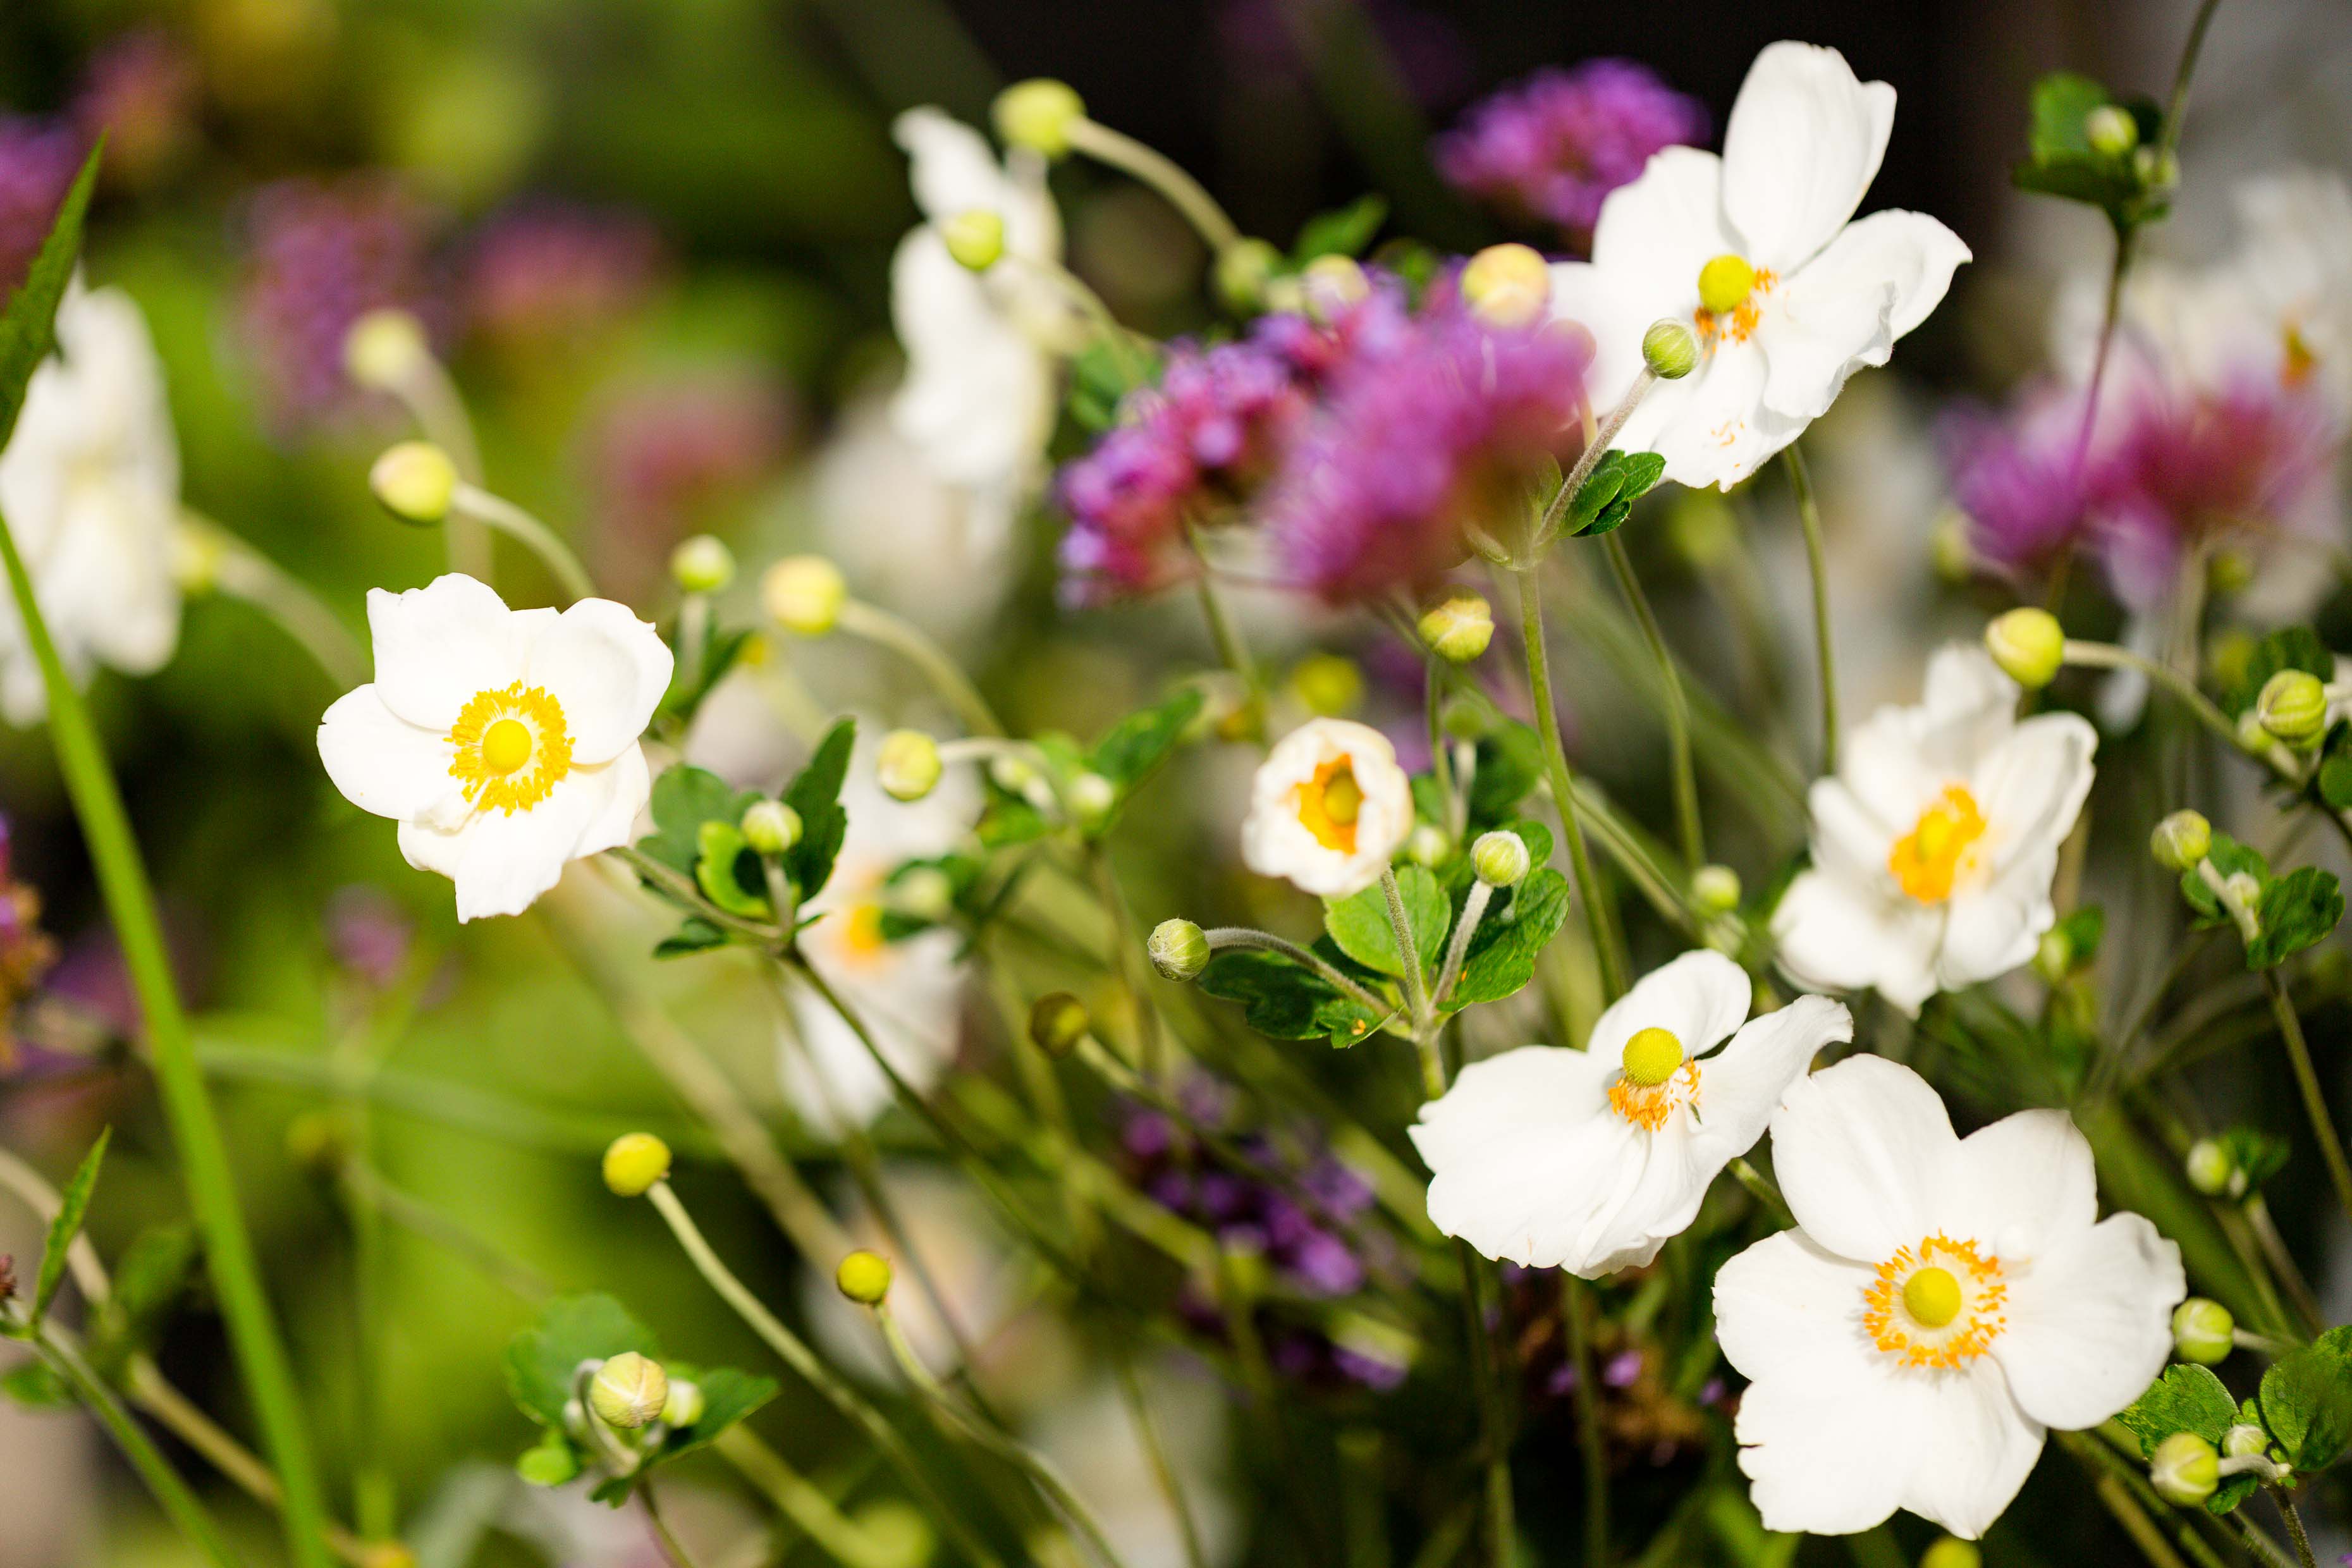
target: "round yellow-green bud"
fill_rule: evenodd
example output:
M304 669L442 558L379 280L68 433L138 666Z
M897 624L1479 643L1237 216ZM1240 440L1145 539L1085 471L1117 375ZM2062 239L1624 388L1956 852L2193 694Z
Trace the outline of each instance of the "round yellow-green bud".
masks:
M2084 122L2085 139L2094 150L2106 156L2119 158L2131 153L2139 143L2139 129L2136 118L2122 106L2111 103L2099 106L2086 113Z
M892 883L893 903L902 912L919 920L935 923L945 920L954 908L955 886L947 873L935 867L915 867L899 875Z
M1456 594L1423 615L1417 626L1422 639L1440 657L1454 664L1466 663L1482 656L1491 643L1494 630L1491 605L1483 597L1471 594Z
M2072 973L2074 963L2074 942L2062 928L2055 927L2043 933L2038 943L2032 963L2036 975L2047 984L2057 985Z
M1624 1078L1642 1087L1654 1088L1665 1083L1685 1062L1685 1050L1676 1035L1660 1026L1648 1026L1636 1031L1623 1045L1622 1062Z
M1117 789L1110 780L1099 773L1089 771L1080 773L1068 783L1066 793L1070 810L1080 826L1089 829L1098 827L1108 819L1118 800Z
M1711 915L1727 915L1738 909L1743 893L1741 879L1733 868L1719 863L1701 866L1692 876L1691 891L1693 900L1702 912Z
M733 553L724 541L704 532L682 541L673 551L669 559L670 574L682 591L691 594L710 594L721 592L732 583L737 570Z
M672 1161L671 1151L663 1140L647 1132L631 1132L615 1139L604 1153L602 1168L604 1179L612 1192L625 1198L642 1195L668 1174Z
M519 1457L516 1465L517 1474L528 1484L546 1488L561 1487L578 1478L582 1468L576 1452L560 1435L551 1432L540 1443Z
M608 1426L625 1431L640 1429L659 1417L668 1398L668 1380L661 1365L638 1352L625 1352L606 1360L591 1379L587 1400L594 1414Z
M1170 919L1160 923L1150 935L1147 946L1149 959L1160 976L1179 984L1193 981L1210 961L1211 950L1204 932L1197 923L1183 919Z
M852 1515L871 1552L876 1568L924 1568L935 1559L939 1544L938 1536L925 1513L903 1499L883 1497L860 1505Z
M2327 701L2325 685L2317 676L2301 669L2281 669L2263 684L2254 708L2263 729L2271 735L2291 745L2303 746L2316 742L2325 731Z
M1919 1559L1918 1568L1981 1568L1981 1552L1974 1542L1946 1535L1934 1542Z
M661 1409L661 1420L672 1429L690 1427L700 1419L706 1409L705 1395L698 1384L681 1378L669 1380L667 1397Z
M2201 814L2190 809L2180 809L2168 815L2157 826L2151 836L2151 850L2158 862L2171 871L2187 872L2209 857L2211 845L2210 823Z
M1475 313L1493 325L1515 329L1532 325L1543 316L1549 300L1550 273L1544 258L1531 247L1516 242L1489 246L1474 256L1463 268L1459 282L1462 297Z
M877 779L885 792L898 801L910 802L924 798L936 787L944 769L936 742L927 732L903 728L886 734L879 747L877 759Z
M1689 374L1697 364L1698 348L1695 335L1682 321L1670 318L1658 320L1646 330L1641 344L1644 363L1660 380L1678 380Z
M1474 872L1479 880L1497 888L1511 888L1522 880L1530 869L1530 853L1524 840L1517 834L1506 830L1494 830L1481 835L1472 845L1471 858Z
M2241 628L2229 628L2216 633L2206 644L2206 667L2214 683L2224 689L2233 689L2242 684L2259 644L2251 634Z
M1284 263L1280 249L1262 238L1242 237L1224 247L1215 257L1214 283L1220 299L1234 311L1243 314L1258 309L1265 300L1267 287Z
M974 272L984 272L1005 255L1005 233L1003 221L998 214L983 207L962 210L936 225L950 256L963 268Z
M368 311L354 320L344 338L344 366L352 383L372 391L392 391L408 381L432 356L424 325L412 312L387 307Z
M2200 1194L2207 1196L2239 1195L2244 1184L2243 1173L2227 1144L2216 1139L2200 1139L2192 1144L2184 1160L2185 1173L2192 1187Z
M892 1280L891 1266L882 1256L870 1250L859 1249L845 1256L836 1268L835 1283L842 1295L853 1302L869 1306L878 1305L887 1298Z
M451 509L458 476L453 462L440 447L425 441L405 441L386 449L370 469L370 486L382 506L401 521L422 526L441 524Z
M798 844L803 832L803 822L795 809L779 800L761 798L746 808L739 825L746 843L756 854L772 858L787 853Z
M1319 652L1302 658L1291 672L1291 686L1300 701L1318 717L1339 717L1354 712L1363 700L1365 685L1360 667L1352 659L1336 653Z
M1714 257L1702 267L1697 283L1702 304L1710 313L1719 316L1731 312L1748 299L1756 281L1756 270L1745 258L1730 252Z
M1083 100L1072 88L1058 79L1040 78L1017 82L999 94L992 106L992 119L999 136L1008 145L1032 150L1050 158L1063 157L1070 149L1069 130L1086 112Z
M2150 1482L2158 1494L2168 1501L2184 1507L2200 1505L2217 1490L2220 1479L2219 1457L2213 1445L2193 1432L2177 1432L2160 1442L2150 1460Z
M294 1118L286 1127L285 1148L289 1162L308 1175L322 1178L332 1176L341 1171L352 1150L352 1135L343 1117L336 1111L320 1110L305 1112Z
M835 564L822 556L800 555L781 559L767 569L761 583L761 603L768 615L789 631L810 637L824 636L833 630L848 593L845 578Z
M1329 321L1369 297L1371 285L1359 264L1350 258L1337 254L1319 257L1309 262L1300 276L1307 311L1320 321Z
M2172 1313L2171 1327L2177 1353L2184 1360L2210 1366L2224 1361L2233 1350L2234 1318L2228 1309L2213 1300L2191 1297L2180 1303Z
M2049 684L2063 664L2065 637L2057 618L2043 609L2029 606L2013 609L1990 621L1984 632L1984 644L1998 666L2021 687L2032 691Z
M1058 1058L1068 1055L1091 1028L1087 1009L1077 996L1068 992L1055 992L1041 996L1033 1004L1028 1028L1030 1040L1048 1055Z
M1433 869L1448 857L1454 847L1452 837L1444 829L1432 824L1420 823L1408 834L1403 848L1404 856L1411 863Z
M2263 1426L2250 1423L2240 1423L2232 1426L2226 1431L2221 1450L2223 1456L2230 1458L2262 1456L2267 1458L2270 1446L2269 1436Z

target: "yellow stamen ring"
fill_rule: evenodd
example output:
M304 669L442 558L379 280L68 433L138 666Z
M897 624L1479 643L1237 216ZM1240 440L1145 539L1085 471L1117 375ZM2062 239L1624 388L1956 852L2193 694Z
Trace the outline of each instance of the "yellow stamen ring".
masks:
M1311 779L1297 786L1292 795L1297 819L1322 847L1348 856L1356 853L1357 822L1363 801L1363 792L1353 773L1351 759L1344 755L1321 763Z
M462 781L465 798L477 809L510 813L536 806L572 769L572 746L561 704L541 688L527 688L519 680L503 689L480 690L466 704L446 739L455 751L448 772Z
M1948 785L1919 816L1911 834L1896 841L1890 851L1887 868L1906 894L1923 903L1937 903L1948 900L1960 875L1973 863L1975 848L1989 826L1972 794L1963 784Z
M1955 1240L1939 1233L1924 1238L1916 1247L1903 1247L1877 1268L1874 1282L1864 1289L1864 1327L1876 1348L1916 1368L1951 1369L1980 1356L2005 1330L2006 1280L1998 1257L1981 1257L1973 1240Z

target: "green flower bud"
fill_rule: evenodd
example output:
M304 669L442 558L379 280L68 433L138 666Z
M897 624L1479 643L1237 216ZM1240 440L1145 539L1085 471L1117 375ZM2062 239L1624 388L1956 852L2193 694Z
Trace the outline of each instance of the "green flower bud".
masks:
M2042 934L2032 962L2036 975L2047 984L2056 985L2062 983L2073 970L2074 962L2074 943L2062 928L2055 927Z
M2316 675L2299 669L2281 669L2263 684L2254 708L2263 729L2273 736L2294 746L2315 743L2325 731L2327 701L2325 685Z
M2176 1308L2170 1319L2176 1351L2182 1359L2206 1365L2217 1364L2230 1355L2233 1346L2234 1320L2229 1310L2210 1299L2191 1297Z
M899 875L891 884L896 908L911 917L933 923L944 921L954 910L955 888L948 874L935 867L917 867Z
M2260 900L2262 886L2259 879L2250 871L2240 870L2231 873L2223 879L2222 893L2227 896L2225 901L2232 902L2252 912Z
M1526 877L1530 868L1530 855L1525 841L1517 834L1504 829L1483 833L1472 845L1472 867L1478 879L1496 888L1512 888Z
M879 1305L887 1297L893 1279L890 1264L879 1254L861 1248L845 1256L836 1269L835 1283L842 1295L853 1302L869 1306Z
M1339 654L1322 652L1308 656L1297 665L1291 674L1291 687L1303 704L1318 717L1343 717L1354 711L1363 700L1365 685L1360 668L1353 659Z
M1090 830L1100 826L1108 817L1118 800L1117 787L1105 776L1089 771L1079 773L1066 785L1066 799L1073 815L1080 826Z
M2221 1451L2224 1457L2236 1458L2261 1456L2267 1458L2270 1445L2267 1432L2260 1426L2249 1423L2240 1423L2231 1426L2225 1434Z
M1039 997L1033 1005L1029 1021L1029 1037L1032 1042L1050 1056L1059 1058L1069 1054L1090 1029L1090 1019L1083 1002L1069 992L1054 992Z
M983 208L974 208L957 213L936 226L952 259L973 273L986 271L1004 256L1005 227L1000 215Z
M1147 942L1150 960L1161 977L1179 983L1187 983L1196 978L1207 963L1212 953L1204 932L1196 923L1181 919L1171 919L1159 923Z
M1550 273L1544 258L1530 247L1514 242L1486 247L1465 265L1458 282L1462 297L1475 313L1492 325L1511 328L1530 326L1542 317L1549 303Z
M1919 1559L1919 1568L1980 1568L1981 1552L1974 1542L1947 1535L1933 1542Z
M2216 1491L2220 1481L2219 1457L2212 1444L2192 1432L2179 1432L2160 1442L2150 1460L2150 1482L2165 1500L2184 1507L2200 1505Z
M1453 839L1445 830L1431 824L1421 823L1409 833L1403 847L1404 856L1411 863L1432 868L1442 863L1453 850Z
M618 1430L633 1431L646 1426L660 1415L668 1397L668 1380L661 1365L635 1352L625 1352L605 1361L591 1380L587 1401L598 1418Z
M2243 1189L2242 1173L2229 1147L2220 1140L2201 1139L2192 1144L2184 1160L2185 1173L2192 1187L2206 1196L2239 1195L2232 1188Z
M550 1431L540 1443L519 1457L515 1468L519 1476L528 1484L546 1488L560 1487L577 1478L582 1468L578 1455L562 1435Z
M1055 79L1040 78L1018 82L1001 92L992 106L992 119L1000 138L1008 145L1032 150L1050 158L1060 158L1070 150L1069 130L1086 113L1082 98L1066 83Z
M432 357L423 323L407 310L388 308L367 311L354 321L344 337L344 363L347 374L355 385L371 391L390 392L409 381Z
M1490 605L1482 597L1469 593L1453 595L1421 616L1417 628L1422 638L1439 657L1458 665L1479 658L1487 649L1495 631Z
M671 1152L663 1141L651 1133L632 1132L616 1139L609 1147L603 1159L603 1176L610 1191L625 1197L640 1196L667 1176L671 1167Z
M2093 149L2107 156L2119 158L2131 153L2139 143L2139 130L2136 118L2119 104L2105 104L2091 110L2084 116L2084 128L2085 138Z
M1692 876L1691 891L1693 900L1702 912L1712 915L1729 914L1738 908L1743 890L1740 878L1730 867L1719 864L1710 864L1700 867Z
M1698 356L1697 342L1689 328L1679 321L1670 318L1658 321L1647 329L1642 341L1642 353L1647 367L1661 380L1678 380L1689 374L1696 367Z
M700 533L681 542L673 551L668 563L672 577L682 591L691 594L711 594L720 592L732 583L737 568L731 550L719 537Z
M802 555L781 559L766 570L761 584L761 603L768 615L792 633L811 637L824 636L834 628L848 592L841 572L829 561L820 556Z
M1937 576L1946 584L1959 584L1968 582L1977 570L1976 553L1970 541L1970 526L1966 514L1954 508L1947 508L1937 519L1931 529L1930 552L1932 564Z
M2187 872L2204 860L2210 852L2211 832L2210 822L2195 810L2184 809L2170 813L2158 824L2151 836L2151 850L2159 864L2175 872Z
M388 448L376 460L370 471L370 485L380 503L398 520L422 526L438 525L447 517L459 479L453 463L442 449L425 441L406 441Z
M2020 607L1997 617L1987 626L1984 637L1986 647L1998 666L2021 687L2032 691L2049 684L2062 667L2065 637L2058 620L2047 611L2032 607Z
M1215 258L1214 282L1220 299L1235 313L1254 312L1265 303L1267 287L1283 264L1282 253L1268 241L1247 237L1226 246Z
M877 778L885 792L902 803L923 799L936 787L944 769L935 740L920 731L902 729L886 734L877 752Z
M778 800L763 798L753 802L744 812L739 825L746 844L758 855L773 858L788 852L801 840L804 825L796 810Z
M668 1382L667 1394L661 1411L661 1420L672 1429L691 1427L700 1419L706 1409L706 1398L698 1384L685 1379L673 1379Z
M1310 261L1300 275L1307 312L1319 321L1329 321L1370 296L1370 285L1360 264L1345 255L1326 255Z

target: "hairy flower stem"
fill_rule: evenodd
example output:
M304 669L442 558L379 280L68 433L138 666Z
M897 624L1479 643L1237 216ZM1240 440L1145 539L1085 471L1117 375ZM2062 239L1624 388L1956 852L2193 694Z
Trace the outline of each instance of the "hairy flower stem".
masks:
M2284 1522L2290 1540L2302 1568L2316 1568L2316 1562L2312 1545L2296 1507L2285 1492L2273 1489L2272 1494Z
M2200 721L2235 750L2243 750L2235 725L2200 690L2193 680L2166 662L2152 659L2118 645L2069 638L2063 643L2063 663L2073 666L2136 671L2164 688L2182 702Z
M1142 182L1170 202L1200 234L1213 253L1222 252L1242 237L1237 226L1202 186L1178 164L1148 145L1083 115L1071 121L1066 132L1070 146Z
M1796 1224L1792 1212L1775 1184L1743 1156L1733 1160L1728 1168L1737 1181L1760 1206L1772 1215L1785 1227L1793 1227Z
M2263 978L2310 1123L2340 1204L2347 1216L2352 1218L2352 1164L2347 1164L2344 1145L2338 1136L2313 1065L2299 1016L2275 969L2264 969Z
M1658 378L1645 364L1624 398L1595 426L1590 426L1586 444L1546 508L1529 539L1526 561L1536 563L1556 534L1569 509L1613 439Z
M1466 960L1467 950L1491 900L1495 889L1484 879L1474 881L1450 943L1433 994L1435 1005L1442 1007L1459 978Z
M839 630L891 649L913 663L973 734L1001 737L1006 732L992 710L945 651L917 626L888 611L853 597L841 604L836 623Z
M1108 851L1099 840L1088 840L1086 850L1088 870L1098 898L1111 921L1115 972L1134 1012L1139 1065L1145 1075L1157 1082L1167 1082L1171 1066L1167 1044L1157 1009L1153 1007L1142 957L1143 948Z
M100 742L51 638L13 533L0 519L0 557L47 690L52 742L144 1020L148 1048L220 1308L236 1358L285 1490L284 1526L293 1561L303 1568L325 1568L327 1511L301 1404L238 1204L225 1142L196 1061L193 1035L181 1004L142 858Z
M1600 1417L1599 1393L1588 1318L1591 1287L1577 1276L1562 1272L1561 1318L1575 1378L1573 1392L1584 1486L1582 1563L1598 1567L1607 1563L1609 1540L1607 1458Z
M1687 699L1678 668L1618 531L1602 538L1602 548L1645 641L1658 665L1666 700L1664 709L1680 847L1685 862L1694 868L1706 863L1692 747Z
M1783 451L1805 543L1812 592L1813 617L1819 677L1822 738L1822 774L1834 774L1838 766L1839 715L1826 559L1821 514L1800 445L1792 441Z
M1521 604L1524 649L1532 703L1545 750L1547 769L1578 896L1582 902L1601 974L1605 1002L1614 1002L1626 989L1626 961L1618 942L1612 904L1593 872L1591 862L1579 825L1573 773L1566 758L1550 679L1543 616L1541 585L1534 566L1518 569L1517 580Z
M529 549L543 564L564 592L574 601L596 596L596 585L574 552L546 523L517 505L468 481L459 480L451 498L451 519L469 518L508 535Z
M1439 1022L1433 1015L1422 958L1392 868L1383 867L1380 879L1397 952L1414 1046L1420 1058L1424 1098L1434 1100L1445 1092L1445 1069L1438 1038Z
M1202 933L1212 952L1228 949L1255 949L1276 952L1313 971L1320 977L1375 1016L1387 1016L1393 1011L1391 1005L1376 996L1315 952L1274 934L1252 928L1213 928Z
M439 359L428 352L417 356L407 374L395 377L387 389L413 419L423 437L443 450L464 482L478 486L486 476L475 429L456 383ZM449 570L488 583L493 575L489 537L481 525L485 520L468 516L453 518L444 530Z

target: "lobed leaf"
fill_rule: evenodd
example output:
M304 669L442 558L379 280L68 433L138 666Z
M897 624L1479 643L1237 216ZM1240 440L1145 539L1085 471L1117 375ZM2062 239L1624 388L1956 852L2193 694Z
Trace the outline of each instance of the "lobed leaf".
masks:
M2345 899L2334 874L2319 868L2305 867L2265 883L2257 906L2258 933L2245 952L2249 968L2268 969L2326 938L2340 921L2345 910Z
M653 1334L610 1295L593 1293L558 1298L546 1305L534 1325L519 1332L509 1343L504 1360L509 1390L521 1410L541 1425L563 1430L565 1407L572 1396L576 1371L583 1361L607 1359L629 1350L658 1359L657 1344Z
M840 800L855 743L856 721L845 717L835 721L806 764L783 793L782 801L796 812L802 823L802 837L783 858L784 868L802 900L813 899L828 881L846 834L847 814Z
M1387 218L1389 204L1379 195L1367 195L1341 208L1314 216L1303 225L1295 244L1292 261L1300 268L1321 257L1338 255L1355 258L1364 251Z
M1440 1005L1446 1012L1505 998L1518 992L1532 980L1539 953L1565 923L1571 903L1569 885L1563 874L1547 868L1531 873L1513 892L1509 904L1499 915L1491 912L1473 936L1462 973L1453 993Z
M741 791L708 771L682 763L667 768L653 783L648 805L656 831L638 841L636 847L649 858L692 877L702 856L700 830L704 822L739 823L745 809L759 797L755 792Z
M2307 1473L2326 1468L2340 1458L2352 1439L2352 1327L2337 1327L2272 1363L2261 1383L2259 1398L2263 1423L2297 1470Z
M1397 945L1384 888L1379 882L1347 898L1325 901L1325 927L1331 939L1348 957L1379 973L1400 979L1407 973ZM1451 921L1452 907L1430 870L1411 865L1395 874L1408 926L1423 971L1434 965L1442 954Z

